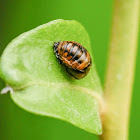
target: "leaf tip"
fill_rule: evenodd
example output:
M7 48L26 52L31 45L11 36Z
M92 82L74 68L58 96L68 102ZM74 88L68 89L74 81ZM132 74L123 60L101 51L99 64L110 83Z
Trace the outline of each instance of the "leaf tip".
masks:
M13 93L13 88L9 86L5 87L3 90L2 88L1 94L7 94L9 91L12 95Z

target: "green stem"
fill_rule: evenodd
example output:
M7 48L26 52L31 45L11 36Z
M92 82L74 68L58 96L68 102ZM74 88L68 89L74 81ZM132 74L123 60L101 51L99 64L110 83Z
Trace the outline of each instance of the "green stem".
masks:
M108 61L107 74L105 84L105 101L106 105L105 107L105 111L102 117L103 127L103 133L101 137L101 140L127 140L128 138L128 132L129 124L128 126L131 98L131 94L133 82L134 72L135 62L136 56L138 31L139 11L139 0L115 0L114 3L113 25L112 28L112 36L111 40L109 57Z

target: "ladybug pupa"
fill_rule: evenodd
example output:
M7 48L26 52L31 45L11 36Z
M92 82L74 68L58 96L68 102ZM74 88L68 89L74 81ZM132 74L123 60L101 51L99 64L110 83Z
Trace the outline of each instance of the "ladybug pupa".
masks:
M88 73L92 64L91 58L89 53L80 43L73 41L61 41L63 42L59 41L61 42L55 42L53 48L54 46L54 51L56 56L61 64L65 65L67 71L70 75L76 79L80 79L86 76Z

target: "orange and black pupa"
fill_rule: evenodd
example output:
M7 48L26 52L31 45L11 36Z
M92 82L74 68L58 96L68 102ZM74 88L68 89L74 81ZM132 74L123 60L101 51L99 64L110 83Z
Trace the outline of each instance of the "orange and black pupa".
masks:
M53 48L54 46L54 51L56 56L61 64L65 65L66 67L66 69L69 74L76 79L80 79L87 75L89 71L92 64L91 58L89 53L81 44L74 41L61 41L63 42L59 41L61 42L55 42Z

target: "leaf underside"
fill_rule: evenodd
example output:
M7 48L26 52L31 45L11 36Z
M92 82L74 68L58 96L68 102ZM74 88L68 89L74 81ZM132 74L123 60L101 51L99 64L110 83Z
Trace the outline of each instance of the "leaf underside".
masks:
M99 114L97 98L98 97L102 96L102 90L99 79L96 72L95 67L93 62L91 69L88 75L82 79L78 80L74 79L68 74L63 66L59 64L57 59L53 51L53 46L54 42L61 41L75 41L81 44L92 54L89 36L83 26L79 22L72 20L73 21L63 20L59 19L40 26L32 30L22 34L11 42L7 47L4 52L1 58L0 67L0 74L3 80L10 86L15 90L11 97L15 103L24 109L33 113L41 115L49 116L61 119L71 123L76 126L81 128L87 131L98 135L102 133L102 128ZM93 61L92 55L91 56Z

